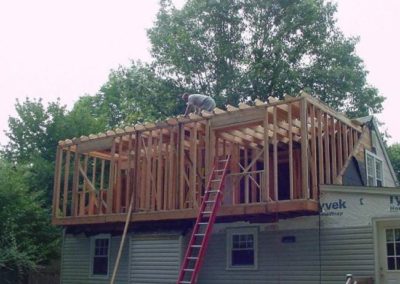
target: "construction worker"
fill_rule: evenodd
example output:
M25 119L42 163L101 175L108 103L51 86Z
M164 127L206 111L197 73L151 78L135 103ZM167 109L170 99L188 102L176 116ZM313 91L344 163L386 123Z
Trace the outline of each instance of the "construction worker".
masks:
M193 107L194 109L196 114L200 114L202 110L209 111L207 112L212 112L213 110L216 106L214 99L209 96L201 94L193 94L189 95L187 92L182 95L182 99L187 103L186 111L185 109L184 117L188 115L191 108Z

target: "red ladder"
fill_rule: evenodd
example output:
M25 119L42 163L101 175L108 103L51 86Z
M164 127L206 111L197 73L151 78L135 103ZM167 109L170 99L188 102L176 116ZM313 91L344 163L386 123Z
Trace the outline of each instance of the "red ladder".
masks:
M215 222L216 215L220 207L222 200L225 178L231 155L228 155L226 159L218 160L214 165L212 173L209 178L207 186L193 230L180 271L177 284L195 284L201 267L211 234L213 225Z

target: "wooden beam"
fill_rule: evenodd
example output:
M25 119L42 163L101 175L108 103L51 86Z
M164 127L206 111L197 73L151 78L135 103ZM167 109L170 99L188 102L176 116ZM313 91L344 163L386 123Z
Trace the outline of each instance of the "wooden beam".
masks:
M316 132L315 117L316 119L315 110L315 106L311 104L308 106L310 107L311 125L311 160L312 158L311 165L311 171L312 193L312 199L316 200L317 201L319 200L318 195L318 188L317 167L317 155L316 136Z
M210 121L207 121L205 135L205 150L204 154L205 156L205 178L206 182L208 180L211 173L212 165L212 161L211 150L212 146L211 141L211 132L210 134L211 129L210 125Z
M263 155L264 161L264 170L263 177L264 181L263 183L264 187L262 190L262 201L264 202L268 202L270 198L269 187L269 137L267 129L268 129L269 121L267 108L266 110L263 121L263 128L267 131L264 131L264 152L263 150L264 156Z
M150 175L151 179L151 186L150 193L151 191L150 198L150 207L152 211L154 211L156 207L157 191L157 161L158 155L157 151L158 147L158 135L153 138L152 152L151 157L151 171ZM154 130L153 132L159 132L158 130Z
M349 131L349 136L348 134L349 140L349 151L351 154L354 146L353 135L353 129L350 128Z
M111 150L111 154L112 158L110 162L109 177L109 182L107 192L107 202L106 200L107 206L106 213L109 214L113 213L113 204L114 200L113 195L114 186L115 170L115 157L114 159L116 148L116 143L114 139Z
M304 98L300 103L301 111L300 116L301 126L302 124L301 133L301 163L302 169L301 167L302 185L302 196L307 199L309 198L308 179L308 173L309 175L308 166L308 140L307 117L307 102Z
M274 174L273 179L274 183L273 181L274 196L275 200L279 200L278 191L278 150L277 145L278 147L277 134L278 127L277 122L277 108L275 105L273 108L273 158L273 172Z
M324 184L324 177L325 179L324 170L324 163L323 148L323 144L322 127L323 123L322 119L323 119L322 115L322 111L319 109L317 109L317 113L318 137L318 158L319 178L319 184Z
M85 185L90 188L87 191L85 186L84 189L86 189L82 192L96 192L96 189L94 185L90 179L88 178L87 173L85 169L85 163L83 169L80 163L79 165L79 169L80 173L82 176L84 180ZM87 167L87 164L86 165Z
M330 147L331 145L332 169L332 183L336 182L335 181L335 177L337 176L337 162L336 143L337 139L336 137L336 133L335 118L333 117L332 116L330 121L331 123L331 140Z
M344 137L343 135L344 145L344 150L343 148L344 154L343 153L344 158L344 161L348 159L350 152L349 153L348 138L348 127L347 125L343 125L343 131Z
M329 140L329 117L327 113L325 113L324 116L324 126L325 124L324 131L324 144L325 164L325 183L327 184L331 184L331 166Z
M101 160L101 169L100 184L98 200L99 208L99 212L100 214L103 213L102 207L103 209L103 198L104 184L104 180L105 164L105 160Z
M116 168L116 173L117 171L116 178L116 183L115 205L115 209L116 213L121 213L121 209L122 193L122 168L121 170L122 159L121 159L123 152L122 154L123 148L123 142L121 138L118 145L118 162Z
M293 200L294 198L294 183L293 178L294 174L293 167L293 141L292 128L293 130L292 123L292 103L288 103L288 112L289 132L289 142L288 146L289 166L289 183L290 199Z
M249 177L248 175L244 175L244 203L248 204L249 202ZM248 162L248 150L250 149L244 149L244 157L243 166L247 168Z
M271 214L282 213L291 213L304 212L315 213L319 211L319 206L318 202L307 200L298 200L288 201L287 200L277 202L250 204L244 204L228 206L222 206L218 214L219 217L224 217L237 216L239 221L246 217L251 217L256 215L260 215L265 217ZM195 219L198 214L197 210L191 209L151 212L133 212L129 222L159 221L166 220L182 220ZM110 215L91 216L74 218L75 217L57 218L52 219L53 224L66 226L70 225L89 224L96 224L100 223L104 224L111 223L122 223L126 218L126 214L114 214Z
M162 210L163 206L163 197L162 186L163 174L165 170L165 168L163 156L163 134L160 130L159 134L158 143L158 151L157 176L156 197L156 210Z
M142 190L145 190L145 210L150 210L151 208L151 190L152 170L152 164L153 144L153 138L150 130L150 134L147 140L147 144L144 148L146 153L146 168L145 173L146 177L145 188Z
M176 188L176 172L174 168L175 166L176 160L175 149L176 145L175 140L175 128L172 128L170 132L171 138L170 137L169 154L169 187L169 200L169 204L168 209L175 209L175 193L177 189Z
M337 147L338 166L338 172L340 172L342 170L343 166L343 149L342 130L342 122L340 121L338 121L337 126Z
M79 168L80 155L79 153L75 153L74 158L74 167L73 176L72 191L71 210L71 216L77 216L78 214L78 196L79 176Z
M253 203L258 202L257 198L259 187L256 182L257 180L257 173L254 172L257 170L257 166L256 162L263 153L263 150L257 152L257 151L253 149L251 150L252 156L252 160L250 164L247 166L250 167L251 165L251 171L253 172L251 175L251 181L250 179L251 185L251 197L250 202Z
M189 191L191 191L192 204L192 208L193 207L197 208L196 195L196 188L197 168L197 142L198 138L197 137L198 133L197 128L197 124L196 122L194 126L191 130L190 136L191 142L190 154L191 158L191 164L192 170L191 168L190 182Z
M133 194L131 184L131 180L132 156L132 144L133 142L132 135L130 135L129 134L127 143L128 143L127 151L128 161L128 165L126 169L125 168L126 173L125 188L125 213L128 209L129 211L128 204L129 206L131 205L127 203L131 200L131 195Z
M139 176L140 172L140 168L141 154L140 156L141 150L141 140L140 133L136 131L135 135L134 160L134 166L133 183L134 189L133 187L132 193L133 197L130 197L135 200L133 204L133 210L134 210L140 207L140 195L141 197L140 188L140 178Z
M81 197L81 206L80 215L86 215L85 208L87 202L86 201L86 191L87 183L85 179L83 179L83 185ZM87 154L85 154L84 157L84 165L83 169L86 175L88 167L88 158L89 158ZM90 181L88 178L86 179ZM81 164L78 165L81 166Z
M70 163L71 151L67 147L66 154L64 174L64 178L63 195L63 208L62 210L63 216L67 216L67 211L68 195L69 179Z
M182 209L184 208L185 198L185 176L184 178L185 172L185 167L184 146L185 136L184 129L181 124L180 126L179 124L179 138L178 145L179 149L178 158L178 166L179 170L178 174L179 178L179 193L178 195L179 199L178 208Z

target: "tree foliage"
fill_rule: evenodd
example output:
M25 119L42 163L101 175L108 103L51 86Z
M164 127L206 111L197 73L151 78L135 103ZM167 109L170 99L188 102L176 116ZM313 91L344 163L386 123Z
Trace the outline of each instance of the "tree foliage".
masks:
M59 243L60 231L51 225L50 213L52 198L55 154L58 141L67 137L77 137L105 129L101 121L92 116L81 104L76 104L70 112L57 101L44 106L41 99L37 100L26 99L22 102L17 101L15 105L17 116L9 118L9 129L6 133L10 142L4 147L0 162L0 269L17 270L20 275L25 271L31 269L55 256L59 250Z
M30 179L29 186L32 191L40 192L44 192L47 202L47 206L51 207L51 200L53 185L54 165L56 149L59 140L63 140L67 137L71 138L99 131L105 129L97 119L91 116L89 112L78 104L69 113L63 105L58 101L49 103L46 108L43 104L42 100L31 100L27 98L24 102L17 101L15 105L17 116L9 118L9 129L6 133L9 139L9 143L5 147L3 151L5 159L16 165L29 165L31 169L28 178Z
M65 106L60 105L59 101L49 103L46 108L41 99L32 99L26 98L23 102L17 101L15 105L17 116L9 118L9 129L6 133L9 141L4 150L5 157L10 161L17 163L22 163L31 162L33 157L39 157L48 161L54 161L58 141L70 137L78 137L91 131L94 132L104 130L104 126L83 107L79 104L75 105L72 111L68 112Z
M163 76L174 79L179 87L198 91L214 96L218 104L236 104L240 101L258 98L264 100L269 96L282 97L284 93L295 94L304 89L336 109L347 112L349 116L362 116L382 109L383 97L379 96L377 90L367 84L365 68L362 61L355 53L355 45L358 39L345 37L336 26L334 15L336 11L336 5L322 0L279 1L229 0L189 0L181 10L176 10L169 0L163 0L154 27L148 31L157 72Z
M156 75L150 66L134 62L128 67L120 67L110 73L108 81L103 85L98 93L94 96L86 96L81 98L75 105L75 107L80 105L85 109L90 111L92 115L101 121L108 128L120 127L146 121L153 121L180 113L185 106L177 94L184 91L176 86L174 81L169 79L164 79Z
M398 181L400 181L400 145L399 143L395 143L395 144L390 145L387 149L388 154L391 161L392 165L397 177Z
M0 265L0 269L4 270L17 270L21 272L35 268L38 263L43 263L58 252L58 243L59 230L50 225L48 209L44 208L43 199L40 193L30 191L31 185L29 176L31 169L30 167L12 165L2 160L0 162Z

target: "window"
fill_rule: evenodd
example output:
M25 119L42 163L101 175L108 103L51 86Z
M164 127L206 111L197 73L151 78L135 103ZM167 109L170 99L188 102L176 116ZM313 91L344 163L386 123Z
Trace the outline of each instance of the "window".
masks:
M387 265L387 269L390 270L396 270L400 271L400 229L386 229L386 245Z
M109 255L110 237L108 236L100 235L92 238L92 253L91 276L101 276L108 277L109 261Z
M368 186L373 186L382 187L383 185L383 161L377 156L371 152L366 150L366 162L367 176L367 180Z
M239 228L235 229L228 229L227 234L227 269L257 269L257 228Z

